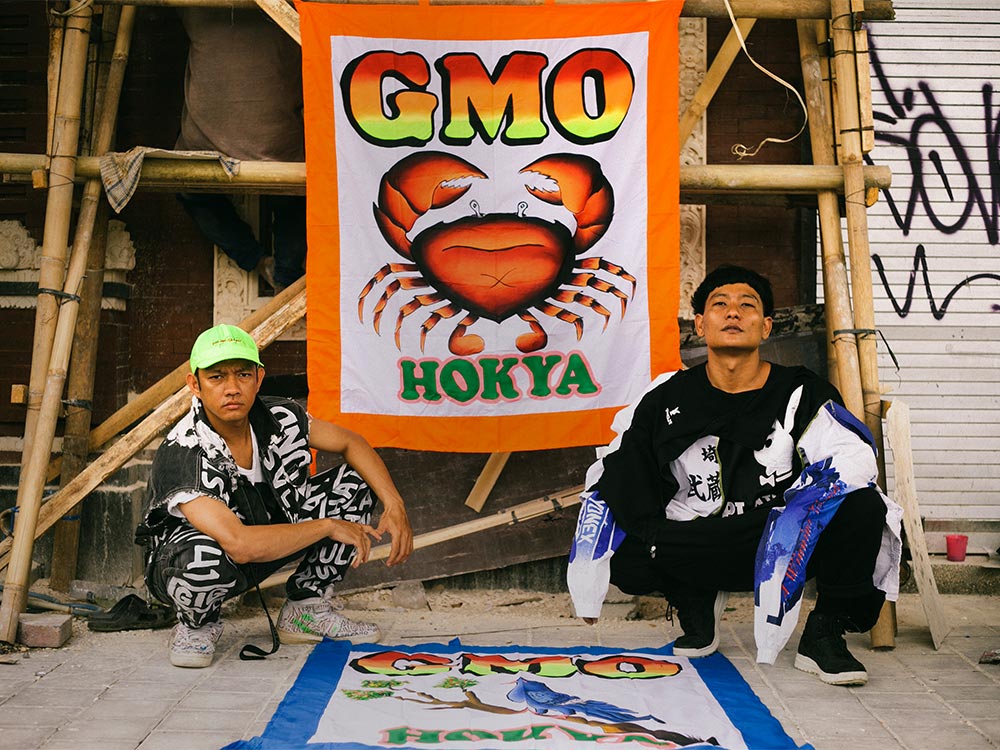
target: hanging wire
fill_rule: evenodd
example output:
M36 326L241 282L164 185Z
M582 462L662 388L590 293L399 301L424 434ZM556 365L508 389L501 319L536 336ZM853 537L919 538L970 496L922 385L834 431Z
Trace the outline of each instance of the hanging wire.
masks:
M788 138L765 137L754 149L748 149L744 144L733 144L731 151L740 159L755 156L766 143L788 143L799 137L804 131L808 122L808 113L807 108L800 94L792 85L763 67L752 57L747 49L744 38L740 30L730 4L730 0L724 0L725 5L734 31L744 52L752 64L765 74L792 92L798 101L803 113L803 123L796 134Z

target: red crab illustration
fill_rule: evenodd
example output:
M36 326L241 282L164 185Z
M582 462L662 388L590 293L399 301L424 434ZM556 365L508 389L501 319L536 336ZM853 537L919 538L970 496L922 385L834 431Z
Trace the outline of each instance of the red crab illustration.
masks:
M387 263L374 274L359 295L358 313L362 323L366 296L381 282L392 276L373 310L373 327L378 333L382 314L389 300L401 289L417 292L399 308L394 340L400 349L400 331L405 319L419 309L445 303L431 311L420 327L421 352L427 335L441 320L465 314L448 338L449 351L458 356L474 355L484 350L484 338L466 331L482 317L499 323L515 314L528 324L529 331L518 336L514 345L523 353L541 350L549 337L530 308L575 326L578 341L583 336L584 318L563 305L580 305L603 316L605 330L612 315L599 301L581 290L591 289L619 298L623 317L629 297L614 285L592 273L599 270L631 283L633 295L637 280L623 268L600 257L577 259L605 234L613 217L614 192L594 158L568 153L548 155L522 168L519 173L536 172L558 183L552 191L525 185L526 190L542 201L569 209L577 223L574 233L560 222L524 215L529 204L521 202L516 213L479 214L475 214L424 228L411 239L408 235L419 218L430 210L454 204L472 186L448 184L465 178L488 179L487 175L465 160L443 152L419 152L403 158L382 177L374 217L385 241L409 263Z

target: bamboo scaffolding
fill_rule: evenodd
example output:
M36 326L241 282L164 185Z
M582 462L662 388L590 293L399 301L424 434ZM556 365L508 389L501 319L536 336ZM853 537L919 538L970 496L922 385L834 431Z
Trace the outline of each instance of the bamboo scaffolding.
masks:
M858 77L869 75L869 70L858 70L854 46L855 42L854 14L850 0L832 0L832 13L830 28L832 38L836 96L839 104L837 127L840 143L840 159L844 172L845 198L852 298L854 303L854 332L857 342L864 411L864 422L871 432L876 445L880 486L885 487L885 468L881 397L878 372L877 349L865 187L861 175L863 167L862 109L871 108L871 101L860 101ZM895 643L895 608L886 602L878 621L871 631L872 646L876 648L893 647Z
M801 18L808 19L830 18L830 0L730 0L734 15L738 17L763 19L768 18L794 20ZM257 6L257 0L102 0L104 5L127 5L169 7L206 7L249 8ZM681 13L682 17L728 18L724 0L686 0ZM892 0L867 0L863 16L864 20L893 20L895 16ZM312 0L316 2L340 2L343 0ZM537 0L538 4L542 4L542 0Z
M140 190L174 191L181 185L192 190L214 189L223 192L272 192L303 193L305 184L305 164L294 162L242 162L239 175L230 178L218 163L164 158L146 158L141 171ZM729 194L752 193L811 195L821 190L831 190L844 194L844 171L837 166L795 165L726 164L722 165L689 165L680 167L680 184L682 192L705 194ZM0 153L0 174L29 174L44 163L45 156L39 155ZM866 187L884 189L891 185L891 170L884 166L864 166L862 175ZM77 178L81 180L100 175L98 157L79 157L77 165Z
M97 220L89 250L86 272L80 294L81 299L69 369L66 412L62 445L62 468L60 483L63 487L85 468L89 454L89 439L92 411L91 407L97 363L97 342L99 333L108 221L108 206L102 203L98 210ZM67 592L75 575L78 558L80 522L79 514L59 520L54 529L49 586L56 591Z
M62 451L65 464L61 479L62 487L85 468L88 456L88 442L90 429L104 276L109 207L103 202L98 202L94 228L88 250L88 257L80 294L81 298L68 370L66 412L63 434ZM107 102L106 94L117 98L127 56L122 57L116 43L111 49L100 39L92 40L94 75L88 74L88 100L92 100L91 117L101 117ZM79 547L80 517L79 513L62 518L54 527L49 586L56 591L67 592L76 572ZM102 35L117 34L121 17L126 15L126 23L132 23L136 9L127 7L105 9L102 21ZM87 127L91 135L89 153L99 153L101 133L98 120Z
M66 275L63 302L58 309L55 333L49 355L44 388L31 443L25 437L25 448L28 458L23 462L16 503L19 513L0 613L0 640L15 641L19 616L25 608L36 525L53 441L56 429L80 304L80 299L102 187L100 179L90 179L84 187L69 265ZM135 7L125 7L121 13L102 111L95 132L95 152L105 153L111 145L134 22ZM36 337L32 366L41 355Z
M859 419L863 419L864 407L856 342L853 335L841 335L836 332L851 330L854 326L837 195L832 191L820 191L817 195L819 207L824 297L828 339L835 353L834 361L827 363L837 373L836 382L848 409ZM828 89L824 84L816 35L818 25L825 30L825 22L798 21L797 26L806 102L810 113L809 124L813 163L823 165L835 165L835 150L832 133L832 113Z
M39 275L39 293L37 299L24 435L24 455L22 459L22 475L34 437L52 348L58 309L57 292L63 285L73 197L86 57L89 44L89 33L93 11L92 7L84 7L76 14L68 17L63 35L63 47L50 157L42 157L42 162L36 168L49 169L48 188Z
M36 539L52 527L61 516L70 511L87 495L181 417L190 406L190 393L185 386L163 401L159 407L121 438L67 485L52 495L39 511L33 534ZM305 314L306 306L304 278L284 291L289 292L296 286L294 293L283 296L283 305L250 332L261 349L270 344ZM12 563L12 541L7 539L0 542L0 570ZM7 592L5 588L3 606L8 607ZM15 531L15 542L19 534ZM21 524L20 513L17 523Z

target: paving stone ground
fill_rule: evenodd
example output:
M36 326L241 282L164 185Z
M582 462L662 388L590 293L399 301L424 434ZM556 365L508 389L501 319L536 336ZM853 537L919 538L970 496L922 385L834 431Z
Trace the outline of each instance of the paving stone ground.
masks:
M72 639L60 649L38 649L0 656L0 747L4 750L208 750L260 734L310 652L309 646L284 646L264 662L240 662L238 652L247 639L267 646L267 624L260 609L241 603L226 608L226 628L213 666L197 670L173 668L165 657L168 631L90 632L82 620L75 620ZM871 680L864 688L830 687L792 667L797 633L772 667L754 663L752 601L746 594L732 597L723 620L721 649L797 743L810 743L818 750L983 750L1000 748L1000 665L977 663L984 652L1000 648L1000 596L942 595L951 630L940 650L934 650L918 595L904 594L897 607L899 625L895 649L872 651L867 635L847 636L853 652L867 665ZM663 620L654 601L641 600L639 610L651 619L633 619L637 606L632 599L606 605L604 618L594 627L573 618L567 595L519 591L463 591L431 589L424 610L396 607L388 590L348 596L348 615L378 621L386 643L416 643L459 638L468 645L657 647L674 639L681 631Z

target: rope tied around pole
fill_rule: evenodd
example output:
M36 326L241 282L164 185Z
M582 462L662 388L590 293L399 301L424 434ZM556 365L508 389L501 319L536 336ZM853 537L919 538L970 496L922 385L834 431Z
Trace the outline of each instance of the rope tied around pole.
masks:
M834 341L840 339L842 334L855 336L859 339L880 336L882 340L897 372L900 370L899 362L882 331L878 329L838 329L833 331L833 337Z
M53 296L59 300L59 304L68 301L81 302L82 298L78 295L53 288L40 287L36 290L39 295L44 294L48 294Z

